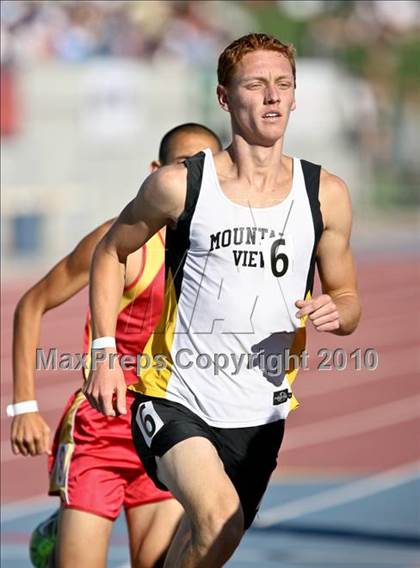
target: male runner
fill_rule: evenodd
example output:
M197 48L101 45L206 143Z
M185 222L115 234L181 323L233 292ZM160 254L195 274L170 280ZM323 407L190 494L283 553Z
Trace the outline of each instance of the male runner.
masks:
M60 494L62 502L58 556L58 566L105 566L108 544L112 524L124 505L128 525L132 564L139 567L154 566L166 549L182 511L181 505L168 493L157 489L142 468L132 443L129 415L113 420L107 419L90 407L79 390L70 399L56 434L50 462L50 494ZM41 318L44 313L71 298L88 283L90 261L95 247L112 224L110 219L82 240L72 253L59 262L47 275L24 295L16 308L13 344L14 362L14 403L35 399L35 351L38 343ZM164 251L163 238L160 233L128 258L124 292L119 309L116 338L119 353L134 356L142 353L144 346L160 315L163 290L163 265ZM209 147L215 152L221 151L221 143L212 131L199 124L189 123L174 128L165 135L160 145L159 160L151 164L152 171L163 165L180 162L204 148ZM13 452L25 455L50 454L50 430L39 412L31 412L17 415L12 422L11 437ZM38 536L38 544L32 552L35 561L42 562L48 554L48 542ZM85 331L85 352L89 354L91 341L90 319L88 314ZM41 525L42 534L51 533L54 542L54 515L51 521ZM125 372L125 379L128 385L138 381L134 368ZM133 399L132 394L126 401L129 406Z
M207 150L179 165L164 167L147 178L135 199L127 206L94 253L90 291L93 331L106 354L113 354L112 340L124 278L124 263L128 255L166 225L166 273L165 304L160 322L144 349L158 362L141 372L137 400L133 408L133 437L144 464L159 488L169 488L187 511L169 550L164 566L212 568L222 566L235 550L254 517L276 462L288 413L295 405L290 386L298 370L292 365L271 365L289 352L298 354L304 348L304 323L308 317L317 330L349 335L355 328L361 315L350 243L351 207L345 182L316 165L283 154L284 135L290 113L295 107L295 62L292 47L264 34L250 34L235 41L219 56L217 97L222 108L231 114L232 144L214 157ZM84 391L92 405L107 416L125 413L126 385L120 368L110 369L108 357L85 384ZM324 294L311 298L316 261Z

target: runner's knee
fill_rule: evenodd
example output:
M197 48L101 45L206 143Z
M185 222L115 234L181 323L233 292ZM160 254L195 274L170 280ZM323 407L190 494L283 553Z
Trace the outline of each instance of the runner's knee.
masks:
M200 514L196 525L194 522L193 537L201 546L209 547L216 542L225 548L236 548L242 538L244 530L244 518L241 506L237 503L235 508L227 506L214 507L207 511Z

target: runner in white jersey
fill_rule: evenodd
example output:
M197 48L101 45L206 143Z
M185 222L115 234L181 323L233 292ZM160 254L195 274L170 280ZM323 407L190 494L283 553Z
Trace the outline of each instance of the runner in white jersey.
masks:
M93 332L99 346L113 355L112 340L126 256L167 224L165 305L160 323L145 348L150 363L142 370L133 417L133 439L146 469L159 488L169 488L184 506L186 515L171 546L165 567L219 567L231 556L254 517L276 462L288 411L297 404L290 390L299 365L288 357L301 354L304 346L304 325L308 316L318 331L348 334L356 328L360 315L354 266L349 245L351 210L347 188L340 179L311 163L283 155L283 139L289 115L294 108L295 66L292 48L265 34L251 34L233 42L220 56L218 96L221 107L231 114L232 144L213 159L208 150L186 161L184 166L166 167L147 179L135 200L128 205L96 251L92 269L91 298ZM125 412L125 385L120 368L107 359L92 375L84 390L92 405L108 416ZM324 294L316 298L311 297L315 266L317 262Z
M290 189L284 200L274 206L255 208L235 203L228 199L220 187L212 154L208 149L186 162L189 175L187 198L191 203L187 213L180 218L175 231L168 227L166 247L167 272L165 309L158 327L146 346L145 351L152 361L163 355L165 359L165 367L151 366L144 369L136 389L145 394L177 402L186 406L210 425L223 428L251 426L267 423L287 416L290 406L294 407L290 386L295 374L291 369L285 372L304 347L304 323L296 315L295 298L304 298L311 292L315 261L314 252L322 230L318 193L320 167L298 159L293 160L293 175Z

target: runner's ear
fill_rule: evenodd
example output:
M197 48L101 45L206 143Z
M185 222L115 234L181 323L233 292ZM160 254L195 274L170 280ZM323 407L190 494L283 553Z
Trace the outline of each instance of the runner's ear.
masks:
M221 85L217 85L217 96L219 104L224 111L229 112L230 112L228 100L227 91L225 87Z

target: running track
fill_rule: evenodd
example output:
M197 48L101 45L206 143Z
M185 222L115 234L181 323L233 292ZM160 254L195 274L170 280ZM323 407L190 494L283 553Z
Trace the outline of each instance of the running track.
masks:
M315 516L316 526L334 528L340 520L318 512L348 503L366 503L367 496L375 495L380 510L388 502L388 514L394 515L397 525L403 516L406 522L398 526L406 534L416 534L415 519L418 514L414 482L419 476L418 460L419 453L420 409L419 379L420 375L419 277L420 265L419 258L402 256L393 260L365 258L358 263L360 289L363 305L363 319L356 333L344 338L309 331L309 370L301 372L295 384L295 392L301 403L300 409L289 416L287 432L271 489L260 518L260 527L251 532L237 553L238 563L232 562L232 566L263 566L260 554L253 559L252 552L263 546L265 551L274 546L270 539L274 539L278 548L285 531L292 531L284 547L295 546L296 529L286 524L304 514ZM12 396L11 373L11 347L12 315L16 301L29 282L18 282L3 288L1 370L2 477L1 496L8 510L16 511L20 501L27 508L33 502L35 515L37 503L45 503L44 495L47 487L45 458L25 458L13 456L9 447L9 420L5 416L5 406ZM41 343L46 349L53 345L61 352L76 352L80 350L86 295L82 292L70 302L44 318ZM66 399L80 383L80 373L44 371L38 374L37 395L42 413L53 430ZM379 366L375 371L356 370L354 360L349 359L347 369L340 371L319 371L319 348L342 348L348 355L356 349L374 348L379 354ZM331 542L321 556L320 565L358 567L366 565L359 561L347 564L334 560ZM366 524L372 511L369 507L353 510L347 506L341 520L347 521L353 517ZM16 545L26 541L29 535L10 533L5 541ZM309 526L305 525L305 543L319 542ZM406 562L398 559L396 566L420 566L410 555ZM301 564L291 562L290 566L316 566L304 558ZM283 524L281 535L273 533L281 520ZM323 555L333 555L330 564ZM24 564L7 563L3 566L20 566ZM394 566L380 561L377 566ZM392 493L393 487L403 493ZM260 544L253 548L254 539ZM115 545L118 549L118 530Z

